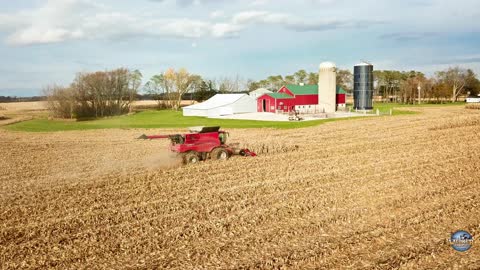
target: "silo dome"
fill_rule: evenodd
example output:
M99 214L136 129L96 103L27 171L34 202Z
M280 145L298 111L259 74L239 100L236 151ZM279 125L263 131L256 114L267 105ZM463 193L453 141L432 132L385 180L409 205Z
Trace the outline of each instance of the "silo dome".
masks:
M336 68L336 64L332 62L324 62L320 64L320 69L327 69Z
M361 63L354 65L356 66L371 66L371 64L363 62Z

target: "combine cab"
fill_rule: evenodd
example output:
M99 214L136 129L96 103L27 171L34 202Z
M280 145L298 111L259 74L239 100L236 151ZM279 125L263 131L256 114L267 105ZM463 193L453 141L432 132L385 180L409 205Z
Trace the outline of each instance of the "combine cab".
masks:
M178 155L182 158L184 164L196 163L200 161L204 161L208 159L222 160L226 160L233 155L250 156L256 156L255 153L247 149L242 149L238 147L238 144L227 145L226 142L229 135L228 132L222 131L221 132L220 127L195 127L190 129L190 133L185 134L163 135L153 135L149 136L145 135L140 136L138 139L170 139L171 141L170 150Z

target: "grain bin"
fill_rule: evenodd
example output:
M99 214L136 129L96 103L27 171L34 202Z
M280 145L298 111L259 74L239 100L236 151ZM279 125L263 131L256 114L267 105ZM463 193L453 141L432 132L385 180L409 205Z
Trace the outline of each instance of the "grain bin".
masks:
M362 63L354 66L354 109L361 110L373 110L373 65L366 63Z
M320 64L319 69L318 95L318 108L320 112L330 113L334 113L336 110L336 67L335 63L329 62L324 62Z

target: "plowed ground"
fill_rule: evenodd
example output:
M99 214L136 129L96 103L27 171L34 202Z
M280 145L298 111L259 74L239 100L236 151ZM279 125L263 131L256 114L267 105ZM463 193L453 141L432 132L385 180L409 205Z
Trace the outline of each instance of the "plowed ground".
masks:
M417 115L372 118L327 123L316 127L292 130L229 130L232 142L241 142L261 153L257 158L234 157L225 162L208 161L194 166L179 166L167 158L165 153L166 141L138 141L133 138L143 133L171 133L179 130L116 130L45 133L20 133L0 131L0 259L2 268L43 268L72 269L87 268L265 269L276 268L331 268L480 269L480 245L477 241L467 253L453 251L447 240L452 232L461 229L469 231L476 240L480 235L480 112L456 107L444 108L425 108Z

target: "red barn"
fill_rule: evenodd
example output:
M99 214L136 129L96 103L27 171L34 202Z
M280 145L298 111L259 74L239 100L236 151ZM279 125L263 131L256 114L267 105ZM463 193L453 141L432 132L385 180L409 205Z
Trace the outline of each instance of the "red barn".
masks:
M318 104L318 85L286 85L274 93L268 93L261 96L257 99L257 112L289 112L294 109L301 112L309 112L314 113ZM343 88L337 85L336 92L336 100L337 108L345 107L346 97L346 93Z

